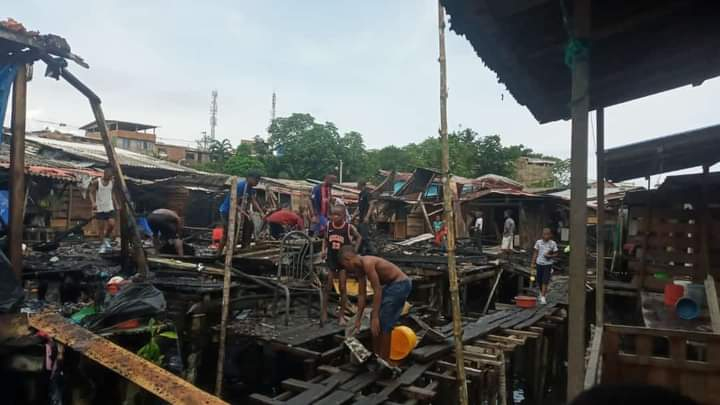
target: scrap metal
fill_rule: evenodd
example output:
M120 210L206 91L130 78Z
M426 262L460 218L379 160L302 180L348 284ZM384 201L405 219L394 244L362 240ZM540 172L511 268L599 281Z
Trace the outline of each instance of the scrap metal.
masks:
M29 325L44 332L54 339L117 373L164 400L174 404L227 404L224 401L194 386L188 382L158 366L111 342L79 326L70 323L67 319L56 313L43 313L29 316Z

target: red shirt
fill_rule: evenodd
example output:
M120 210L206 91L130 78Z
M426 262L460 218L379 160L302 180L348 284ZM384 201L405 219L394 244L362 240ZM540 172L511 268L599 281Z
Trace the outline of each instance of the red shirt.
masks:
M282 209L271 214L266 217L266 221L269 223L273 223L283 225L291 225L295 226L300 229L304 227L304 222L302 218L294 212L287 210Z

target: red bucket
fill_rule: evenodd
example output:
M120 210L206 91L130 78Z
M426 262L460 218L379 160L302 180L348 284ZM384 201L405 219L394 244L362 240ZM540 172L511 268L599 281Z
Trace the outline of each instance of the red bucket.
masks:
M680 285L676 285L672 283L667 283L664 288L664 301L665 305L670 306L675 306L678 300L683 297L684 293L684 287Z
M213 229L212 234L212 241L214 242L218 242L222 240L223 238L223 228L221 227L217 227Z

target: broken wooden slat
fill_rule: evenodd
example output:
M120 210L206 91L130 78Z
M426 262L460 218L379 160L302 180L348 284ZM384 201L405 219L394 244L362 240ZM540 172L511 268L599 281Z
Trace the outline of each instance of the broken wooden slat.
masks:
M332 375L326 380L319 384L316 384L310 389L285 402L288 405L304 405L316 402L335 390L337 386L352 378L353 373L345 371L340 371L342 372Z
M365 397L360 400L355 402L355 405L377 405L386 401L393 392L403 385L410 385L422 375L426 371L430 368L430 364L414 364L404 372L389 385L378 393Z
M603 325L595 327L593 339L591 343L589 360L586 368L587 372L585 376L584 387L586 390L598 383L598 377L600 369L601 352L603 332Z
M523 313L521 309L517 308L501 311L482 317L476 322L466 325L463 330L463 341L468 342L472 341L484 335L501 328L501 326L507 319ZM444 344L435 344L423 346L413 351L413 358L422 361L429 361L437 358L451 351L453 346L453 341L450 337Z
M29 316L29 326L42 331L52 338L115 372L164 400L174 404L227 404L224 401L198 388L186 381L156 365L117 345L79 326L70 323L67 319L56 313L45 313Z
M343 390L339 390L334 392L326 397L316 402L315 401L315 405L341 405L347 403L353 399L355 395L355 393Z

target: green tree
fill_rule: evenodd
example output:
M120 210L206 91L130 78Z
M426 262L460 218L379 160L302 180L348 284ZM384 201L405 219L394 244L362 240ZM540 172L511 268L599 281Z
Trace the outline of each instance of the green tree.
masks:
M209 148L209 156L211 161L216 162L225 162L229 157L233 155L233 148L230 140L226 138L221 141L213 140Z
M379 169L395 171L408 171L412 169L410 161L410 156L406 149L395 146L387 146L381 149L368 150L367 166L366 173L367 177L374 175Z
M238 176L245 176L249 171L254 170L260 172L261 174L265 174L266 170L264 162L257 158L248 154L236 153L223 163L222 172L228 174Z
M271 170L277 173L285 172L292 178L297 179L308 178L321 178L329 173L336 173L339 162L342 158L340 139L337 127L328 121L324 124L317 123L312 115L295 113L288 117L276 118L270 128L270 135L268 142L270 149L274 151L275 161Z

